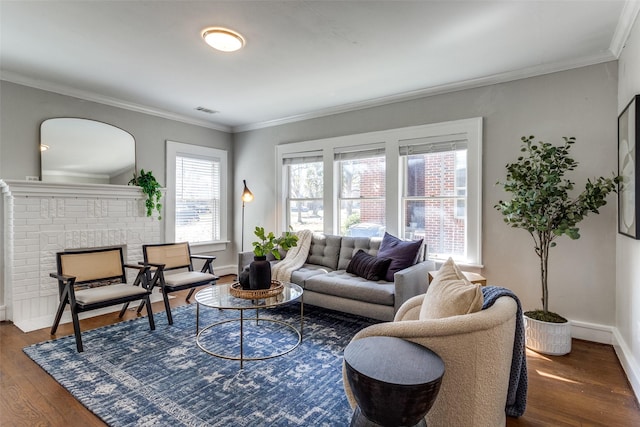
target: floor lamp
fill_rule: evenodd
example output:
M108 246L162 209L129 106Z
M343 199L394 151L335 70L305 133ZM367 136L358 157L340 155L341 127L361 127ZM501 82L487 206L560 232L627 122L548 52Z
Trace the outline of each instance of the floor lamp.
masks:
M244 252L244 228L245 208L245 202L251 202L254 197L252 193L248 188L245 180L243 180L244 188L242 195L242 215L241 248L241 252Z

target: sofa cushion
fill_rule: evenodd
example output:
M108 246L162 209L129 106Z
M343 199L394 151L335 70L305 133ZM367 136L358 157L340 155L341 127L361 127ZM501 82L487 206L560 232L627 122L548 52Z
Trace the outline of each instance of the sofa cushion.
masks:
M354 256L348 266L346 272L351 273L368 280L377 281L385 277L388 268L391 261L391 259L385 258L381 258L368 254L361 249L354 255Z
M292 273L290 281L304 288L306 280L311 277L317 275L321 274L325 274L332 270L324 266L320 266L312 264L304 264L302 267L296 270Z
M362 250L370 255L377 255L381 242L381 238L355 237L342 237L338 265L337 270L346 270L352 259L359 250Z
M393 281L395 273L412 265L416 262L423 240L413 241L405 241L400 239L385 232L377 256L380 257L393 259L387 271L386 278L387 281Z
M332 270L336 270L338 266L338 259L342 237L334 235L327 235L319 233L314 233L311 243L307 260L307 263L328 267Z
M422 304L419 316L420 320L441 318L478 312L482 309L483 301L483 296L480 284L471 284L450 257L440 269L428 288Z
M370 281L346 272L342 269L328 273L314 276L306 280L305 285L305 291L310 291L356 300L377 304L392 306L394 305L394 299L395 287L393 283L382 281Z

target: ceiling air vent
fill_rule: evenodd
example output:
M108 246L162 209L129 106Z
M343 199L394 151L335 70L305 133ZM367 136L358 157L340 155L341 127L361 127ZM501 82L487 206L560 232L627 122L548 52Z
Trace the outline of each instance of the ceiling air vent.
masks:
M209 114L214 114L219 112L220 111L213 110L205 107L199 106L195 108L198 111Z

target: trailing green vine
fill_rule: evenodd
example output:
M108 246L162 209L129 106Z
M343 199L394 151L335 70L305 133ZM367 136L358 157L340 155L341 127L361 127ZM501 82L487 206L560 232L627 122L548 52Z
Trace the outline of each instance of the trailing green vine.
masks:
M130 185L136 185L141 187L143 193L147 195L147 199L145 202L147 216L152 216L155 209L158 213L158 220L162 220L161 211L162 206L160 202L162 195L160 190L161 186L156 179L151 171L146 172L142 168L139 175L134 174L133 178L127 183Z

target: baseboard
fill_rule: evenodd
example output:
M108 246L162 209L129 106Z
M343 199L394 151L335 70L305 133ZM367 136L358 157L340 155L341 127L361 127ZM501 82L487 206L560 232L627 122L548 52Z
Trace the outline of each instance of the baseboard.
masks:
M585 322L571 320L571 334L572 338L611 345L614 341L613 333L614 329L613 327Z
M616 327L613 331L614 341L613 346L616 353L634 393L638 401L640 401L640 367L636 362L632 352L620 334Z
M1 307L0 305L0 321L5 321L7 320L6 313L6 305L2 305Z
M234 276L238 274L238 267L239 266L231 264L233 265L219 266L215 266L214 264L214 272L217 276L221 277L227 275L234 275Z

